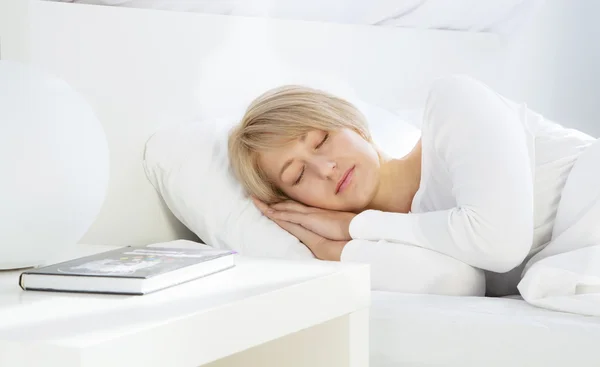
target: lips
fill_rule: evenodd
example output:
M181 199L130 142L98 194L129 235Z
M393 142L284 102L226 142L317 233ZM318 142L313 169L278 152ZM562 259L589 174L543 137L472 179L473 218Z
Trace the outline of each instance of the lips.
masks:
M336 191L335 193L337 194L343 191L350 183L352 179L353 173L355 168L354 166L347 170L338 183L336 187Z

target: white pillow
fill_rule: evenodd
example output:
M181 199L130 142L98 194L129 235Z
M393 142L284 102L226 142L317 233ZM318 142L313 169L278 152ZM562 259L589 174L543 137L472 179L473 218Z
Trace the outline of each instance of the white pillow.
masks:
M156 133L147 141L144 162L147 176L177 218L207 244L215 247L232 249L249 256L284 258L313 258L312 253L294 237L263 216L245 195L240 184L235 180L229 169L227 150L227 138L230 128L239 121L243 111L225 117L167 128ZM420 130L411 124L398 118L396 114L354 99L353 103L367 116L374 139L382 149L392 156L401 156L409 151L420 137Z

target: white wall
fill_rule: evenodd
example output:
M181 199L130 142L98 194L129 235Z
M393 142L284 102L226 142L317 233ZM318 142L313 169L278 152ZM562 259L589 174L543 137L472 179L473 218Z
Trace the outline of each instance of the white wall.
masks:
M576 128L596 137L600 137L600 0L546 0L538 15L523 37L515 46L513 53L513 78L521 80L520 89L511 93L512 97L526 102L534 109L566 126Z
M28 44L27 40L28 32L28 24L22 20L27 19L27 14L29 6L29 1L25 0L0 0L0 59L26 60L28 52Z

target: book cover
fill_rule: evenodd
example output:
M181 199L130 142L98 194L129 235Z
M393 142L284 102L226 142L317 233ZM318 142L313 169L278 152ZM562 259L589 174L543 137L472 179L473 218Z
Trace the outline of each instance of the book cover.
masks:
M28 274L101 277L128 278L136 278L145 279L169 272L188 266L210 261L221 257L236 254L232 251L213 249L202 249L147 247L137 247L129 246L114 250L71 260L26 271L20 275Z

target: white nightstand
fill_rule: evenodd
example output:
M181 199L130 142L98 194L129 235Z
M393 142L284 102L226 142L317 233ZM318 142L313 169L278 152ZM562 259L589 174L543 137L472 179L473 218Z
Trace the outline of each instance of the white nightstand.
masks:
M368 367L368 308L371 299L368 266L321 262L276 261L238 257L236 268L192 282L144 296L122 296L22 291L17 284L20 271L0 271L0 366L20 367L51 366L71 367L142 366L146 367L209 366L213 367L238 366L252 367L341 366ZM108 250L114 247L80 245L75 257Z

